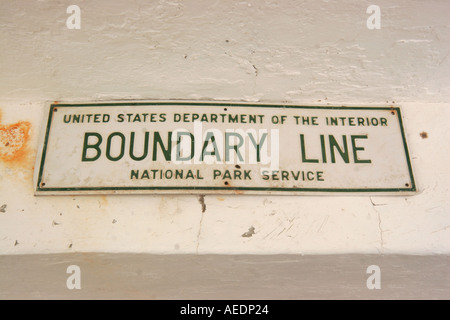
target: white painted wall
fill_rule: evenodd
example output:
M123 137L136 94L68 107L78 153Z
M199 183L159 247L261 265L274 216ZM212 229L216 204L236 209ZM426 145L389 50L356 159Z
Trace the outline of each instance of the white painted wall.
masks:
M0 127L26 120L32 125L26 155L19 161L0 161L0 254L40 253L86 251L170 253L295 253L314 254L337 253L406 253L421 254L450 253L449 169L450 65L450 25L448 17L450 2L445 0L415 1L406 0L354 1L225 1L198 0L180 1L129 1L125 0L51 1L0 0ZM105 99L186 99L277 102L332 105L401 105L419 193L411 197L283 196L206 196L204 214L196 196L178 195L51 197L34 197L32 178L39 133L43 125L48 101L91 101ZM81 7L81 30L66 29L66 7L75 3ZM375 3L381 7L381 30L370 30L366 27L367 7ZM256 233L251 237L241 237L253 225ZM428 138L420 137L426 131Z

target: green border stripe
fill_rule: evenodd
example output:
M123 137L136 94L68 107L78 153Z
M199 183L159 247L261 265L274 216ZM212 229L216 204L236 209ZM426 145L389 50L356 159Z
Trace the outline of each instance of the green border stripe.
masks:
M401 132L404 147L406 159L408 167L411 183L411 189L412 191L416 191L416 186L413 174L412 167L409 155L409 152L406 140L401 114L400 108L397 107L396 109L398 116L399 124Z
M37 184L37 190L43 191L40 187L42 179L42 177L44 169L44 165L46 156L48 141L51 126L53 111L54 113L54 104L52 104L50 108L49 113L46 131L43 147L42 151L40 167L39 168L39 172Z

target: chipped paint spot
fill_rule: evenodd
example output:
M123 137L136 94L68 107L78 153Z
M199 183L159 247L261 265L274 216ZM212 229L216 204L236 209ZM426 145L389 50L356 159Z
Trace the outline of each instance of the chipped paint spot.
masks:
M29 133L31 128L31 124L29 122L21 121L15 124L7 125L0 125L0 160L5 162L12 163L21 163L25 158L27 154L26 149L27 143L29 139Z
M427 132L424 131L420 133L420 137L423 139L429 138L428 137L428 136Z
M201 205L201 210L203 214L206 210L205 197L205 195L199 195L198 197L198 201Z
M7 204L6 206L6 204L2 204L4 205L0 206L0 211L1 213L5 213L6 211Z
M252 226L251 226L248 231L243 234L242 233L242 237L252 237L253 234L255 234L255 228Z

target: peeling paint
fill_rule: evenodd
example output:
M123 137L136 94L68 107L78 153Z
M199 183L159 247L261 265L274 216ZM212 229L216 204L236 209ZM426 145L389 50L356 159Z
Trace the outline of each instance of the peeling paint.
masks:
M248 230L248 231L242 234L242 237L252 237L253 234L255 234L255 229L252 225Z
M424 131L420 133L420 137L423 139L427 139L428 137L428 133Z
M6 210L7 204L2 204L4 205L0 206L0 212L2 213L6 213Z
M31 126L30 122L22 121L17 122L17 123L9 125L0 125L0 161L4 161L4 162L20 164L25 157L26 153L26 146L29 138L29 134ZM0 112L0 123L1 121L1 114Z
M206 210L205 197L205 195L199 195L198 198L198 200L201 205L201 210L203 214Z
M31 128L31 124L25 121L21 121L15 124L7 125L0 125L0 160L9 163L14 163L19 164L23 162L27 154L27 143L29 139L29 133Z

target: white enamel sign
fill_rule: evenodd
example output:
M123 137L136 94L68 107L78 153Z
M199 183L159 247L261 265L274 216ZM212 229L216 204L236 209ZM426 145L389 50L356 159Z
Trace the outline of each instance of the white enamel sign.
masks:
M294 194L406 194L416 191L401 115L399 107L332 107L227 103L172 102L66 104L52 104L50 108L41 150L38 156L35 175L36 194L173 193Z

